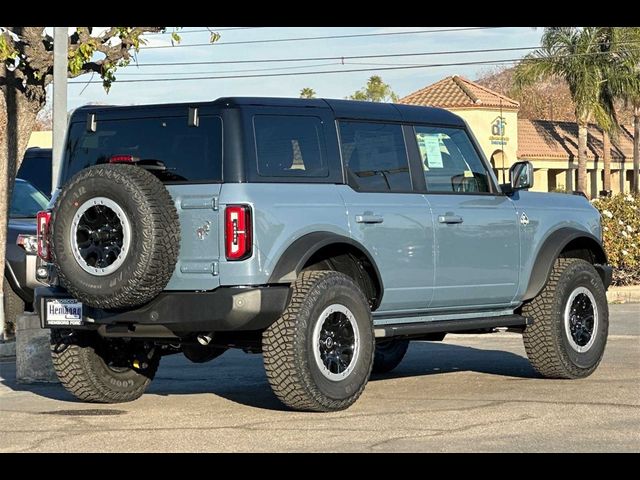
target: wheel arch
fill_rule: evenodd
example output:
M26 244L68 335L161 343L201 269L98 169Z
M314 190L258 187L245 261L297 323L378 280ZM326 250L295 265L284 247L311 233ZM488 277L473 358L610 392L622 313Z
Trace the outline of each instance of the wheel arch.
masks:
M593 264L601 277L606 288L608 284L605 269L601 267L607 264L606 252L600 242L595 236L588 232L568 227L563 227L550 234L543 243L536 256L527 287L523 296L523 300L529 300L538 295L546 283L556 259L561 256L573 258L581 258Z
M351 277L362 287L364 292L369 298L372 310L379 306L383 296L384 288L380 272L375 261L364 246L351 238L330 232L314 232L303 236L291 243L280 257L270 276L268 283L293 283L300 272L306 269L314 269L314 265L321 265L325 262L329 262L334 270L340 271Z

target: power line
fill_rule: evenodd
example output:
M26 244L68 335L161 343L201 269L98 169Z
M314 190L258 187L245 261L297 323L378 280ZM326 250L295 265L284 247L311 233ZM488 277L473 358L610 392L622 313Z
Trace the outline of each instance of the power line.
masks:
M176 31L179 35L190 33L218 32L225 31L243 30L256 29L262 29L268 27L235 27L223 28L211 27L207 29L186 30ZM155 32L153 33L148 33L144 36L151 35L169 35L174 32Z
M165 45L141 47L140 50L167 48L214 46L249 44L272 43L287 42L337 39L371 37L419 34L440 33L478 30L497 29L506 27L463 27L465 28L443 29L435 29L395 32L384 32L364 34L355 34L335 35L308 37L253 40L191 44Z
M277 58L267 59L237 60L219 61L183 62L142 63L135 65L132 64L128 67L175 66L202 65L238 64L257 63L282 63L306 61L321 61L338 60L336 61L359 59L388 58L418 56L427 56L446 55L461 54L484 53L529 50L534 50L540 48L539 46L533 46L529 47L515 47L484 49L453 50L447 51L438 51L407 53L382 54L320 57Z
M334 60L334 62L318 64L306 64L302 66L278 67L259 69L248 69L217 71L183 72L172 71L147 73L137 72L125 72L119 74L126 76L147 76L170 75L202 75L266 71L287 70L301 68L310 68L340 64L344 65L393 66L419 66L423 64L409 63L404 63L400 64L396 63L355 62L351 60L358 59L399 58L418 56L490 53L529 50L534 50L539 48L537 45L530 47L511 47L487 49L480 49L448 51L438 51L415 53L405 53L325 57L296 58L292 59L255 60L237 61L230 61L231 64L253 62L259 63L272 62L295 62L304 60L311 61ZM228 62L220 61L214 61L210 62L185 62L183 63L196 65L205 64L223 64ZM589 53L565 55L568 57L572 56L595 55L607 54L611 52L593 52ZM174 65L158 63L153 65Z
M228 70L221 72L204 71L196 72L198 71L180 72L132 72L118 73L119 76L148 76L171 75L206 75L214 73L232 73L255 72L265 71L288 70L307 68L311 68L335 65L340 65L342 62L327 62L329 63L309 64L290 66L263 68Z
M522 58L510 59L458 62L424 64L398 65L375 68L328 70L317 71L295 72L264 74L239 75L204 76L196 77L170 78L137 79L121 80L117 83L161 82L170 81L216 80L221 79L256 78L273 77L294 76L298 75L303 76L323 74L349 73L375 71L402 70L409 69L457 66L482 65L516 63L522 61ZM592 52L579 54L559 55L551 58L565 58L590 55L601 55L610 54L613 52ZM90 82L78 81L72 81L71 84L103 83L99 81Z
M120 80L116 83L164 82L167 81L183 81L206 80L249 78L280 77L285 76L302 76L324 74L349 73L360 72L395 70L457 66L510 63L517 62L521 60L520 58L512 59L477 61L446 63L430 64L407 66L396 66L376 68L343 69L337 70L327 70L311 72L294 72L248 75L235 75L196 77L172 78L136 79ZM103 83L100 81L87 82L81 81L71 81L70 84Z

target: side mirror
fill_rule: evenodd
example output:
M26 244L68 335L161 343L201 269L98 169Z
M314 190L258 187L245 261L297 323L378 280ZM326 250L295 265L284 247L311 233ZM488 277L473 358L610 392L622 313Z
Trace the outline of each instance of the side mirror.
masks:
M509 170L510 178L510 183L503 186L503 192L507 193L511 193L517 190L528 189L533 187L534 183L534 172L533 165L528 161L520 161L522 162L517 162L512 165Z

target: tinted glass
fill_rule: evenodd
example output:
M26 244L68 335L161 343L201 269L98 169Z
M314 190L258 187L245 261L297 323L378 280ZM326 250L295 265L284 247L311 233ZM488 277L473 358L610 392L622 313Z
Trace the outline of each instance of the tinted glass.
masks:
M405 192L410 191L412 187L408 164L408 159L401 126L392 124L353 122L340 122L340 131L342 155L347 169L349 182L356 190L370 192Z
M10 207L10 218L29 218L36 217L37 213L47 207L48 203L48 198L36 188L28 182L24 182L16 181L13 189Z
M47 155L31 155L27 152L20 167L17 174L17 178L21 178L30 182L37 188L47 195L49 195L52 189L51 185L52 169L52 159L51 154Z
M254 120L254 125L259 176L278 177L300 176L305 177L328 177L328 168L322 154L321 142L323 138L322 133L322 121L317 117L301 116L255 115Z
M490 182L489 175L479 156L465 131L460 129L437 127L416 127L415 129L428 191L435 192L455 192L459 193L490 192Z
M73 123L70 128L69 139L65 152L66 170L64 175L66 180L79 171L92 165L108 163L113 155L130 155L141 164L154 167L152 171L163 181L174 182L188 181L192 182L205 181L218 182L222 180L222 122L219 117L209 116L200 116L198 127L189 126L186 116L174 117L114 120L97 120L97 132L87 132L85 122Z

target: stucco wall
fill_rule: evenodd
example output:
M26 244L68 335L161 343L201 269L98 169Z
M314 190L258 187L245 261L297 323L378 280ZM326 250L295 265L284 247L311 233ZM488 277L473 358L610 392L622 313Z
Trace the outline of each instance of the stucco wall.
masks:
M46 148L52 148L52 131L34 131L31 135L27 148L35 147Z
M504 120L504 136L496 135L495 124L500 117L500 109L449 109L453 112L465 119L468 123L481 146L486 157L490 160L493 153L497 150L503 150L505 154L505 168L509 169L509 166L517 160L517 150L518 132L517 111L503 110L502 117ZM496 168L501 168L501 165L496 165ZM504 145L500 144L504 138Z

